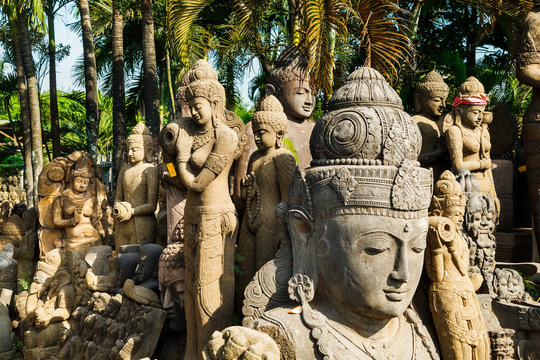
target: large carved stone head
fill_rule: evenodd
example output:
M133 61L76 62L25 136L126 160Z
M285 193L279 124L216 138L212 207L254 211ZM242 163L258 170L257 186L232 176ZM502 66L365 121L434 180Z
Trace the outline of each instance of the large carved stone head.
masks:
M265 89L266 95L275 95L281 103L288 118L298 121L303 121L311 116L315 105L315 98L310 83L310 79L308 71L308 62L301 52L299 48L294 45L289 45L280 55L275 64L275 68L270 75Z
M293 248L293 277L289 283L291 297L301 302L310 301L320 295L341 308L372 318L385 319L401 315L409 306L418 284L423 265L428 225L428 211L432 190L432 175L430 170L421 168L416 160L419 152L421 139L418 128L414 121L403 109L400 98L379 73L371 68L360 68L351 74L345 84L335 92L328 105L329 111L317 123L311 136L310 145L313 158L310 168L294 173L286 217Z
M158 278L158 264L160 256L163 251L163 247L159 245L155 244L147 244L142 247L138 254L139 255L139 259L136 271L136 278L139 284L144 282L153 278L157 280Z

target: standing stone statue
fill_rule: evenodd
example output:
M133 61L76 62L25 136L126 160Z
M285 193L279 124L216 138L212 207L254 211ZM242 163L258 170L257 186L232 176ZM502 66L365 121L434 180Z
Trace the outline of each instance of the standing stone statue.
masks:
M523 119L522 139L526 154L527 180L529 188L529 201L533 216L533 229L535 233L536 243L540 244L540 207L537 205L540 201L540 164L537 159L540 153L540 42L540 0L533 0L534 6L527 16L523 26L521 43L518 56L516 60L516 76L520 82L533 88L531 102Z
M422 137L422 147L418 160L423 167L432 167L434 170L434 178L437 179L446 167L448 161L446 143L443 132L443 117L449 92L449 88L440 74L434 71L430 71L419 84L414 95L416 115L413 116L420 130Z
M452 165L452 171L459 172L466 168L475 176L482 192L490 194L496 203L497 213L501 212L496 192L491 168L492 164L490 156L491 143L487 125L493 118L485 113L485 108L488 103L488 95L484 93L484 87L476 78L471 76L458 88L458 96L453 103L453 111L445 121L451 123L446 132L446 139Z
M289 45L280 55L276 62L274 70L270 74L265 90L266 94L275 96L281 103L288 120L287 131L284 142L284 148L291 150L295 156L299 166L303 168L309 167L312 158L309 148L309 139L315 123L310 117L315 107L315 96L311 87L308 69L308 62L301 52L299 48L294 45ZM240 196L240 182L246 176L249 158L256 149L256 145L252 139L253 131L252 124L248 123L246 129L248 137L248 143L244 146L244 150L236 166L235 173L235 203L241 210L244 206Z
M479 300L468 274L469 262L469 249L461 234L461 227L465 210L465 198L462 193L461 187L451 172L446 170L436 184L430 210L428 238L425 260L427 273L432 282L429 291L429 301L433 319L436 327L443 359L454 360L465 360L469 359L490 360L490 342L481 311Z
M349 75L347 82L335 92L328 105L329 111L317 123L311 137L310 144L313 160L311 168L295 171L288 202L280 207L280 215L286 220L291 242L283 242L279 254L290 253L293 259L267 275L268 280L272 279L275 292L268 297L284 299L279 307L274 308L261 304L261 297L268 293L262 282L264 267L251 282L261 290L246 297L244 310L251 305L259 304L260 315L244 321L244 325L269 335L280 349L281 359L329 359L438 359L437 350L426 328L410 305L423 269L432 181L430 170L421 168L416 160L421 146L418 129L413 119L404 112L398 95L377 71L369 68L361 68ZM268 338L254 337L249 329L237 327L215 334L207 349L208 359L254 359L272 348ZM276 282L279 276L288 272L291 277L285 288Z
M53 205L53 222L56 227L64 230L62 241L62 245L66 250L87 251L93 246L102 245L102 239L105 235L101 220L101 205L89 190L89 186L91 177L90 170L90 165L86 163L84 158L80 158L77 162L74 169L71 174L71 186L65 190L60 195L55 198Z
M238 223L235 207L229 194L229 173L234 160L241 154L243 144L239 141L243 136L244 126L240 119L231 113L226 112L224 107L225 93L224 88L218 81L217 73L206 61L198 60L182 79L181 97L190 109L192 117L183 120L178 130L178 137L176 141L178 174L187 191L184 219L184 230L186 275L185 306L187 330L187 338L186 359L201 359L203 347L210 338L213 331L224 328L231 323L234 298L234 252Z
M127 139L127 150L128 164L124 165L120 171L117 184L113 214L115 220L115 249L119 249L123 245L147 243L155 243L157 233L155 212L157 205L159 186L158 168L151 163L152 159L152 137L147 127L142 123L138 123L133 129L131 134Z
M248 173L242 181L243 197L246 201L246 208L238 241L238 248L237 253L241 255L242 259L239 265L241 272L237 277L236 291L238 300L243 300L244 289L251 280L255 273L259 269L267 262L274 258L284 234L282 223L275 215L276 208L279 202L287 201L290 184L296 164L294 157L289 151L283 148L283 140L287 130L287 118L279 101L273 96L268 96L260 104L252 119L255 141L258 148L251 156L248 167Z

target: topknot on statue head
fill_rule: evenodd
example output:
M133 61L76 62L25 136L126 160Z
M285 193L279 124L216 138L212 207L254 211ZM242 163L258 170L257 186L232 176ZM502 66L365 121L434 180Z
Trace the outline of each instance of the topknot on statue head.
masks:
M283 111L283 107L279 101L275 96L271 95L264 98L259 104L255 113L254 113L252 121L254 125L259 124L267 124L271 126L275 132L281 131L286 132L287 130L287 116Z
M145 158L146 162L152 162L153 141L151 133L147 126L142 122L138 122L133 128L131 134L127 138L126 142L128 147L135 144L142 145L144 149Z
M485 93L485 90L483 85L476 77L472 76L471 76L467 78L465 82L461 84L458 90L459 97L463 98L470 97L476 95Z
M432 70L423 78L418 85L415 92L422 96L428 96L434 93L443 93L448 95L449 91L449 86L445 82L442 76L438 73L436 71Z

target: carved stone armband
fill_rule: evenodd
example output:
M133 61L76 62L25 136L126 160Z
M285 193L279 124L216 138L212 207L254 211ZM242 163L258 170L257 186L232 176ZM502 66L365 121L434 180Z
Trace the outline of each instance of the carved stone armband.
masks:
M210 153L204 165L204 166L217 175L219 175L224 169L228 163L228 156L226 155L217 154L212 152L213 153Z

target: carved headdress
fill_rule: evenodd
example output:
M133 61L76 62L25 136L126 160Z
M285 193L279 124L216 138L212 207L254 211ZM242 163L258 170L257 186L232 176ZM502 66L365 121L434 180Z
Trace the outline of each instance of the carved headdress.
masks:
M287 117L283 110L283 107L279 101L275 96L271 95L263 99L257 108L252 120L255 125L256 123L263 124L267 124L271 126L276 132L282 130L280 131L287 132Z
M181 86L178 91L177 95L182 101L186 102L195 97L201 97L205 98L211 102L216 100L223 106L225 99L225 91L223 86L219 83L217 73L209 63L203 60L198 60L188 72L184 76L181 82Z
M454 101L452 105L454 108L462 104L473 105L487 105L489 101L489 98L485 91L483 84L479 80L473 76L470 76L458 89L458 97Z
M268 84L273 86L276 94L278 95L284 83L291 81L309 81L308 65L308 61L297 46L291 45L285 48L276 61L274 70L270 74L268 81Z
M450 171L446 170L441 176L439 180L436 183L430 209L431 216L443 216L443 212L448 208L454 206L459 206L465 208L466 203L466 199L463 193L461 186L457 181L455 176Z
M416 123L404 110L399 96L376 70L363 67L350 74L346 83L335 92L328 105L330 111L318 121L311 135L310 146L313 159L310 167L303 172L296 171L290 196L290 206L303 206L315 220L334 214L353 213L379 215L400 218L418 218L427 216L432 190L431 170L421 168L416 160L421 147L421 137Z

